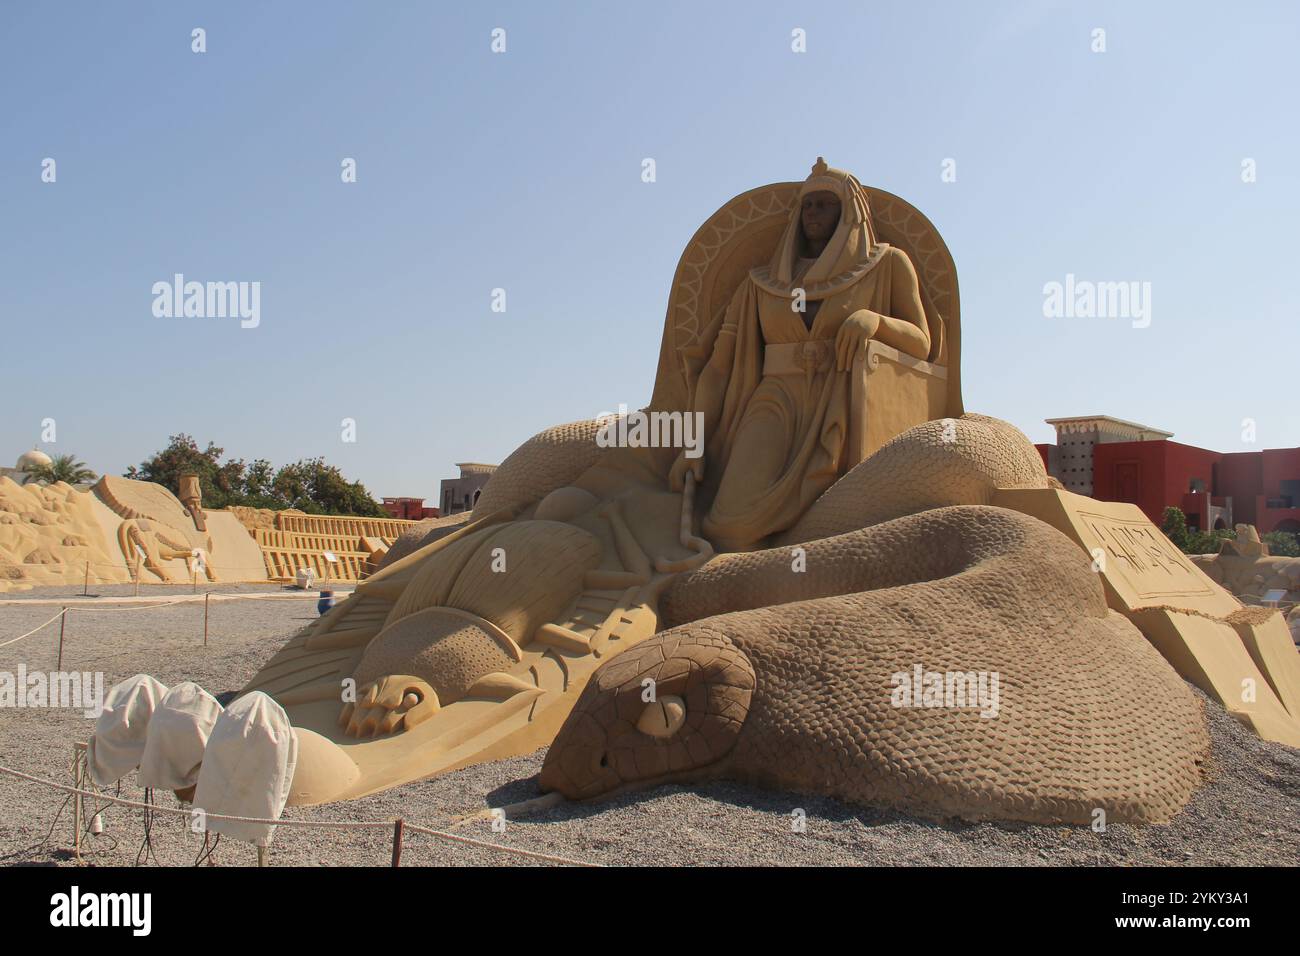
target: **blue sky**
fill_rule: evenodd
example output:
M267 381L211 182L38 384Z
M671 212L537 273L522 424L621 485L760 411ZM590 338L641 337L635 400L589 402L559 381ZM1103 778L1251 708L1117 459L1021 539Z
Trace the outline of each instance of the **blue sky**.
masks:
M1105 413L1170 430L1178 440L1226 451L1300 445L1291 342L1300 319L1294 223L1300 215L1298 6L1291 3L654 3L7 3L0 7L0 280L0 457L13 458L40 438L42 419L58 423L51 453L72 452L99 471L122 472L182 430L246 459L324 456L378 495L436 495L456 461L498 461L538 429L648 400L671 275L695 228L731 196L762 183L803 178L816 155L914 203L939 227L957 262L962 294L966 408L1011 420L1038 442L1052 438L1044 417ZM261 325L242 330L237 319L155 318L151 287L178 272L193 280L261 282ZM1136 329L1128 319L1044 318L1043 286L1066 278L1151 282L1151 325ZM343 158L357 160L357 183L340 182ZM191 52L193 28L206 29L207 53ZM341 441L341 419L356 419L356 443ZM491 311L492 289L506 289L507 312ZM44 158L56 159L57 182L40 181ZM793 29L806 30L807 53L791 52ZM656 160L657 182L641 182L643 158ZM489 49L495 27L506 29L506 53ZM1243 443L1242 420L1256 421L1256 442ZM1105 53L1091 51L1095 28L1105 29ZM1242 161L1254 160L1257 181L1242 182ZM940 179L947 158L956 160L956 182Z

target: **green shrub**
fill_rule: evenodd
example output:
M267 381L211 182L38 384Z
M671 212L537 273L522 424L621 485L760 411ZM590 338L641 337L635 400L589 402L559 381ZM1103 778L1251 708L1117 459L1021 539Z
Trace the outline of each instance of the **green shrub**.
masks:
M1273 531L1261 536L1261 540L1269 546L1270 554L1275 556L1294 557L1300 557L1300 538L1294 533L1282 531Z
M1189 533L1184 512L1176 506L1165 507L1162 517L1161 529L1168 538L1181 550L1186 551L1189 537Z

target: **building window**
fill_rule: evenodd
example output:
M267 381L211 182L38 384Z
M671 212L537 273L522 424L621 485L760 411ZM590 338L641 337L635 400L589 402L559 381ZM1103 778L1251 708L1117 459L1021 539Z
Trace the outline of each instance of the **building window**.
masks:
M1283 480L1279 483L1280 496L1288 502L1284 507L1296 507L1299 500L1300 502L1300 480Z

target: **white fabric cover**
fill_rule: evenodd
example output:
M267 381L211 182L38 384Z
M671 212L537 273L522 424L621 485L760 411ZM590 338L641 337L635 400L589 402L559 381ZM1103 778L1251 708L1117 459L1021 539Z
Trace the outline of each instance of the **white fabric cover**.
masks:
M141 786L162 789L181 790L195 785L209 736L222 710L217 700L193 682L184 682L171 689L163 699L149 724L139 777Z
M212 732L205 754L193 805L209 814L279 819L289 795L298 756L298 739L283 708L265 693L254 691L236 700L221 716ZM227 821L208 818L207 830L262 847L271 845L275 825Z
M99 786L110 786L140 765L145 748L147 730L152 716L169 690L149 675L139 674L110 688L102 713L97 720L87 749L87 766L92 780Z

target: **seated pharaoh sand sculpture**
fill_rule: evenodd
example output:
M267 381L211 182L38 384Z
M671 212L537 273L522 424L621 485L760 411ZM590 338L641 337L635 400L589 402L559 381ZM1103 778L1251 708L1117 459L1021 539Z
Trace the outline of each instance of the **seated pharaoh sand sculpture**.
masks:
M851 175L830 168L820 159L799 191L797 213L791 216L770 264L750 271L732 297L708 361L695 384L691 409L702 414L709 455L690 459L684 451L672 468L671 485L680 488L686 469L703 480L707 459L728 463L708 490L717 489L702 526L704 536L723 551L748 550L771 534L788 528L846 470L853 361L876 338L919 360L930 356L932 342L916 272L907 254L876 239L864 188Z
M987 507L998 488L1048 488L1041 460L1023 435L1001 422L963 414L959 383L959 309L952 261L935 230L914 208L819 161L807 181L755 188L724 205L692 237L675 275L649 413L703 415L707 441L702 460L665 447L602 448L599 420L559 426L524 443L494 474L472 515L451 517L418 540L399 541L353 596L289 641L248 685L276 697L299 730L301 747L291 803L342 799L552 743L541 784L574 797L591 797L629 785L721 774L943 815L1081 821L1097 806L1128 820L1164 819L1182 805L1195 784L1206 740L1195 698L1136 628L1108 610L1098 577L1076 545L1036 518ZM914 669L1001 674L1000 713L891 705L890 676ZM660 696L648 705L634 689L647 676Z

